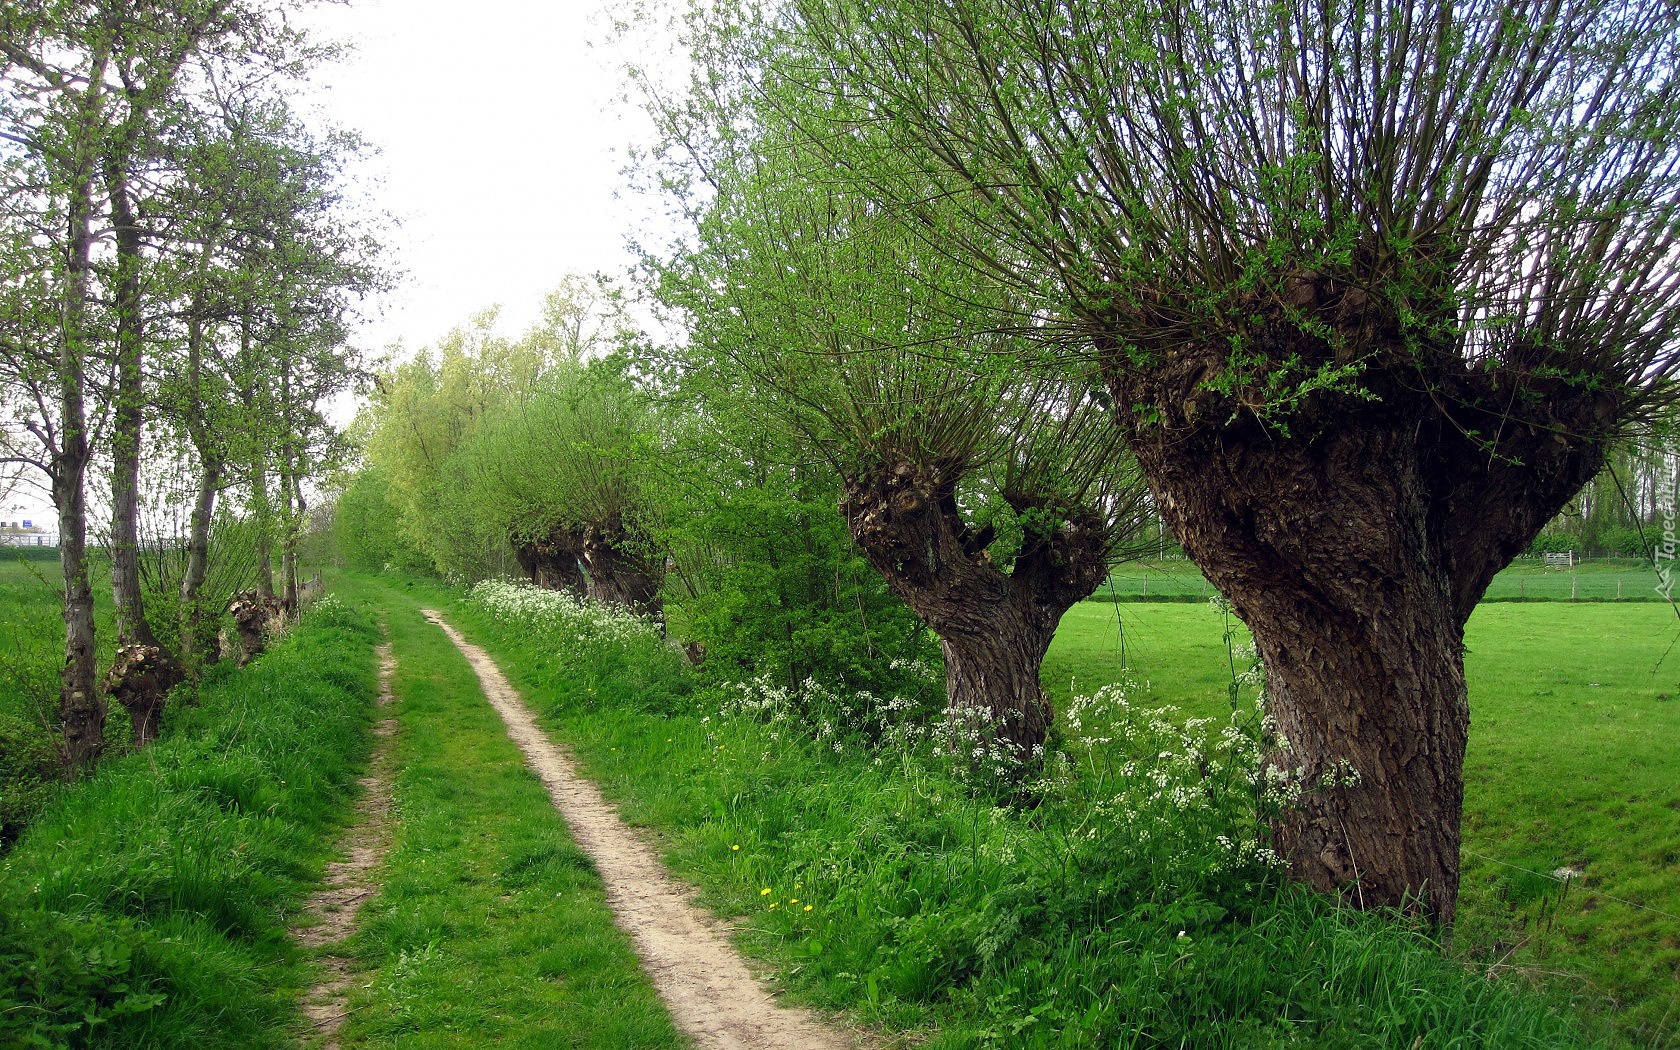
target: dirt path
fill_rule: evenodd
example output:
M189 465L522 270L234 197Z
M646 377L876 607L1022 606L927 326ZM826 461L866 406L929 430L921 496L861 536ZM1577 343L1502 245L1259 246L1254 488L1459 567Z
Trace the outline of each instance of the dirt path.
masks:
M354 819L338 846L348 859L327 864L324 887L311 897L303 909L308 924L292 928L293 937L305 947L319 948L340 944L352 934L359 906L377 890L371 871L381 862L387 845L391 789L389 744L397 729L396 719L386 718L375 724L376 745L368 774L358 781L365 790ZM320 957L327 975L303 997L303 1012L310 1025L308 1041L324 1050L338 1050L337 1032L347 1014L347 998L351 983L348 958L329 951ZM392 701L391 683L396 664L389 644L379 645L379 704L383 709Z
M421 610L428 620L440 626L471 662L487 696L566 821L577 844L594 858L618 925L632 937L637 952L678 1027L706 1050L852 1050L858 1042L821 1024L807 1011L780 1008L752 976L718 924L689 901L687 888L669 877L655 853L626 827L592 782L579 778L570 757L547 738L510 684L483 650L470 644L434 610Z

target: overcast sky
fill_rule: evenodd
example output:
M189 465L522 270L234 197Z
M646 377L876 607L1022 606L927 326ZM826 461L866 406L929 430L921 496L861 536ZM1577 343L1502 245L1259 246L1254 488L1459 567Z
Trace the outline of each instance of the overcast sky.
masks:
M355 0L310 9L304 22L319 36L354 46L344 61L319 70L298 106L363 135L379 152L354 178L366 202L401 222L388 238L391 264L406 274L397 290L373 306L374 320L355 337L361 347L379 352L397 340L411 353L492 304L502 306L502 331L516 336L538 317L544 295L568 273L620 272L630 261L624 245L641 205L615 197L630 142L646 139L645 120L615 99L621 92L623 54L607 46L606 0ZM50 520L49 499L37 484L11 489L0 483L0 515ZM355 408L347 401L333 412L347 421Z
M614 52L590 45L607 37L602 0L354 0L346 6L319 7L310 18L322 35L354 44L355 54L316 75L315 89L306 100L335 122L358 130L381 151L357 180L372 202L402 222L392 239L392 261L408 275L360 341L376 349L398 338L412 352L491 304L502 304L504 330L515 335L537 317L543 295L566 274L621 270L629 260L623 246L632 222L632 203L615 199L628 146L643 124L614 99L622 79Z

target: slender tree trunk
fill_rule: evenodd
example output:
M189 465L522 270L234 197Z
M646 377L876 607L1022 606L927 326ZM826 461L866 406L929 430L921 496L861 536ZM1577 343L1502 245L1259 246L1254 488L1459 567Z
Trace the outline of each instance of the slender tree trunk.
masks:
M1601 467L1602 455L1557 439L1552 428L1501 418L1503 396L1470 371L1446 372L1433 393L1454 406L1456 419L1418 395L1415 373L1388 376L1367 373L1374 399L1335 397L1283 430L1184 398L1110 379L1118 404L1169 406L1146 424L1130 420L1132 444L1164 516L1185 550L1251 628L1265 668L1269 710L1284 741L1268 758L1302 793L1275 818L1275 845L1296 877L1362 905L1400 907L1448 926L1454 917L1458 884L1463 761L1470 717L1462 659L1464 626L1490 580ZM1609 409L1585 404L1578 418L1555 425L1585 434ZM1474 435L1501 433L1501 447L1491 449Z
M87 347L86 314L91 268L93 188L93 157L86 154L75 167L67 200L66 280L61 309L58 355L60 437L52 465L53 496L59 519L60 557L65 590L63 612L66 629L66 656L61 678L59 713L65 763L72 773L92 769L102 752L106 702L97 685L93 601L86 559L86 471L91 455L85 400ZM100 104L98 88L106 66L102 60L94 62L94 76L82 99L84 127L91 127Z
M209 548L209 535L221 479L222 463L214 457L207 457L202 447L199 451L201 463L197 493L189 524L186 562L180 584L180 651L182 663L194 672L213 651L212 641L202 637L204 616L202 590L208 574Z
M204 616L202 589L208 575L209 535L225 464L222 451L208 425L203 376L204 325L201 318L203 302L195 300L187 328L187 351L185 425L200 464L197 492L189 523L186 563L180 583L179 654L184 669L195 680L202 665L216 654L214 640L202 637ZM201 261L209 256L210 244L207 240Z
M995 565L986 550L992 539L991 529L971 530L962 518L955 499L956 479L915 464L899 464L846 480L841 506L855 540L895 593L939 636L947 667L947 705L956 725L978 730L991 742L1003 746L1017 762L1027 763L1042 755L1053 713L1039 680L1043 658L1060 618L1071 605L1089 595L1106 575L1112 536L1096 514L1062 511L1066 517L1051 535L1030 535L1009 573Z
M302 595L300 573L300 546L302 525L307 513L307 502L301 490L300 480L295 473L290 476L290 496L288 500L288 525L285 532L285 546L283 561L288 610L295 615L299 607Z
M112 422L111 475L112 517L110 547L113 592L119 645L159 645L145 617L138 558L138 483L144 422L143 345L140 293L140 233L128 191L126 173L119 159L106 162L107 190L112 210L116 256L115 303L116 384Z
M259 597L266 599L274 598L272 511L266 469L259 451L250 468L250 486L256 535L256 590Z

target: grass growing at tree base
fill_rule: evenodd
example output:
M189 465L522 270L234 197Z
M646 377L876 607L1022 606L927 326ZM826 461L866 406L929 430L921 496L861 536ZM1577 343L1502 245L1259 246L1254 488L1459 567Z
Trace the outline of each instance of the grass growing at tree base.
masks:
M291 1042L297 992L311 972L285 935L285 919L318 878L330 838L347 814L357 772L367 753L374 673L372 624L336 603L322 602L290 635L245 670L219 669L201 692L201 707L170 710L160 740L146 751L106 762L93 777L61 792L0 865L0 1045L49 1046L235 1048L281 1046Z
M1680 1046L1680 788L1680 618L1663 604L1490 603L1479 607L1468 624L1466 664L1471 710L1471 732L1467 757L1462 900L1454 951L1472 963L1521 981L1525 975L1608 1013L1642 1045ZM1217 716L1226 706L1225 618L1206 605L1085 604L1070 609L1046 659L1044 681L1061 707L1072 691L1086 692L1129 673L1148 683L1152 701L1177 705L1189 715ZM1551 874L1561 868L1575 872L1567 888Z
M1125 788L1122 762L1094 749L1061 794L1029 812L1001 807L954 775L883 740L845 733L816 738L723 697L690 692L675 652L641 654L629 676L621 653L551 637L470 606L457 606L456 621L489 650L630 819L658 832L678 873L699 885L708 904L740 919L742 942L777 966L779 983L798 999L854 1013L865 1024L924 1032L929 1047L1200 1046L1577 1047L1597 1040L1548 1001L1468 972L1421 935L1379 917L1351 914L1291 888L1211 841L1219 825L1202 810L1182 836L1142 834L1108 798ZM832 713L812 711L812 727ZM1167 809L1156 799L1151 821Z

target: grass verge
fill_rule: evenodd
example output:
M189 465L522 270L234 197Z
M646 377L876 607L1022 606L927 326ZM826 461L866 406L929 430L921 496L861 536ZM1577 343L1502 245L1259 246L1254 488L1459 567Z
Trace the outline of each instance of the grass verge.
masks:
M470 1047L678 1048L684 1046L605 903L604 890L590 860L570 839L539 780L529 771L463 657L438 628L422 620L414 591L351 578L336 593L383 609L397 663L392 712L401 725L393 746L394 843L381 876L381 890L361 911L358 933L344 947L356 961L350 1016L338 1035L341 1046ZM423 584L417 593L442 598Z
M95 776L59 794L12 850L0 871L0 1044L26 1046L245 1048L287 1045L291 1041L298 991L308 983L310 968L285 935L285 918L317 880L333 834L345 818L359 767L366 758L375 681L373 623L339 603L323 601L270 653L243 670L219 669L202 691L200 707L173 709L160 740L145 751L105 762Z

